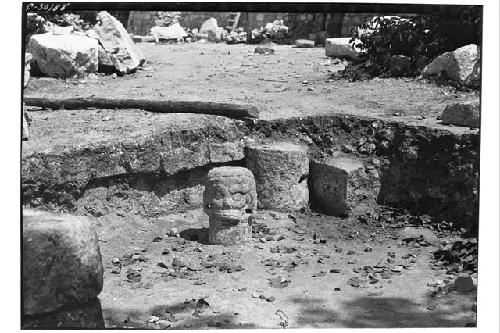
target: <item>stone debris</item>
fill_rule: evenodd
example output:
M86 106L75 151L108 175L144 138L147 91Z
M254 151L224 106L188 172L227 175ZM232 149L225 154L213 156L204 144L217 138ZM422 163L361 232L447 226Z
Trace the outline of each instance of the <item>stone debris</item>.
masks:
M307 176L309 172L309 161L306 148L299 145L287 142L276 142L278 143L256 145L247 147L246 166L255 176L258 204L259 208L276 210L277 211L298 211L307 207L309 200L309 193L307 181Z
M448 78L466 86L477 87L480 85L480 51L478 46L474 44L470 44L461 47L451 52L447 52L437 57L421 71L424 76L437 76L444 72Z
M480 104L479 100L470 102L466 102L454 103L446 106L442 113L440 117L441 121L446 124L450 124L458 126L463 126L473 128L480 128Z
M81 35L73 34L55 35L47 33L34 35L30 38L27 49L33 56L32 62L36 64L37 68L43 73L50 77L59 78L68 78L76 76L82 76L87 73L95 73L98 69L98 45L97 40Z
M145 58L141 51L136 46L122 24L114 17L105 11L100 11L97 16L97 24L92 28L96 33L98 41L104 51L107 59L106 63L113 67L118 73L127 74L134 71L145 62Z
M278 43L282 43L286 38L289 32L289 28L283 24L283 20L276 20L271 23L267 23L264 27L261 27L257 29L253 29L250 33L248 37L248 42L254 44L259 43L263 43L271 41Z
M23 305L23 315L41 314L57 310L69 304L84 304L96 298L101 291L103 283L103 266L95 229L89 219L63 214L27 210L23 212L22 271Z

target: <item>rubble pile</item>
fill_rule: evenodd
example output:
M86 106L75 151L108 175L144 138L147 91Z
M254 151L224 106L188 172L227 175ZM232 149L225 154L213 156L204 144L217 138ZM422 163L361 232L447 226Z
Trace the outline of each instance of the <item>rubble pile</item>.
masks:
M68 78L98 72L111 72L123 75L133 72L145 62L144 55L134 44L128 33L120 22L106 11L97 13L97 23L92 29L88 29L88 24L81 20L78 15L68 14L61 15L55 22L64 25L62 26L48 21L42 18L32 17L40 26L36 34L32 35L29 40L27 49L33 56L32 62L38 71L50 77L61 78Z
M247 41L251 44L266 42L270 42L270 41L278 43L283 43L288 34L289 28L283 24L283 20L276 20L272 23L267 23L265 26L258 29L253 29L249 35L249 40Z

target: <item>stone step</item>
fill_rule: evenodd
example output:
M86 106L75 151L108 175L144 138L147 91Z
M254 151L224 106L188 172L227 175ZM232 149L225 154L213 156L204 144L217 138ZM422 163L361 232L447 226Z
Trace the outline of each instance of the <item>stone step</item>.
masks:
M345 216L362 214L370 210L371 206L376 204L380 184L376 172L372 171L366 170L363 161L355 158L347 157L336 157L327 159L323 161L311 161L310 168L310 179L312 207L322 213L335 216Z

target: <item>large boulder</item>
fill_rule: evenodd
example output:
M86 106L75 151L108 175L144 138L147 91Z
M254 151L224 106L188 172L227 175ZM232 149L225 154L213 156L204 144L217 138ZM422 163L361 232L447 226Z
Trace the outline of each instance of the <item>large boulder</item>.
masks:
M476 87L480 85L480 55L478 46L474 44L470 44L459 48L454 51L445 53L437 57L421 71L424 76L431 76L440 75L443 71L448 78L467 86Z
M480 128L480 104L479 99L475 101L469 102L454 103L446 106L440 117L443 123L452 125L469 127L476 128Z
M121 23L106 11L98 12L97 19L98 23L93 28L97 35L98 40L103 49L107 54L115 69L120 73L124 74L129 73L135 70L144 63L145 59L143 54L135 45L133 41Z
M26 210L23 214L22 271L23 306L23 315L41 314L55 311L67 306L71 306L86 303L96 298L102 289L103 279L103 270L102 261L95 230L87 218L68 215Z
M214 18L210 18L203 23L199 31L200 34L207 34L208 36L209 41L215 41L218 34L220 37L221 31L217 24L217 20Z
M72 34L55 35L48 33L46 34L38 34L31 36L28 45L27 51L32 54L33 60L36 64L41 72L51 77L60 78L64 78L96 72L98 68L98 52L97 54L98 45L97 40L82 35Z
M345 58L352 58L352 59L356 58L361 51L359 48L353 47L353 43L350 42L351 38L327 38L325 41L325 52L326 56L330 57Z

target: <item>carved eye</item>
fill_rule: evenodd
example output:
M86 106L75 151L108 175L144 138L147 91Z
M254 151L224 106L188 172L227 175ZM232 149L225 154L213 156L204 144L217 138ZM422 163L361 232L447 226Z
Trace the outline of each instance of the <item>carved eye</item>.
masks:
M245 213L250 214L254 213L252 212L254 211L250 208L246 208L248 209L245 209Z

